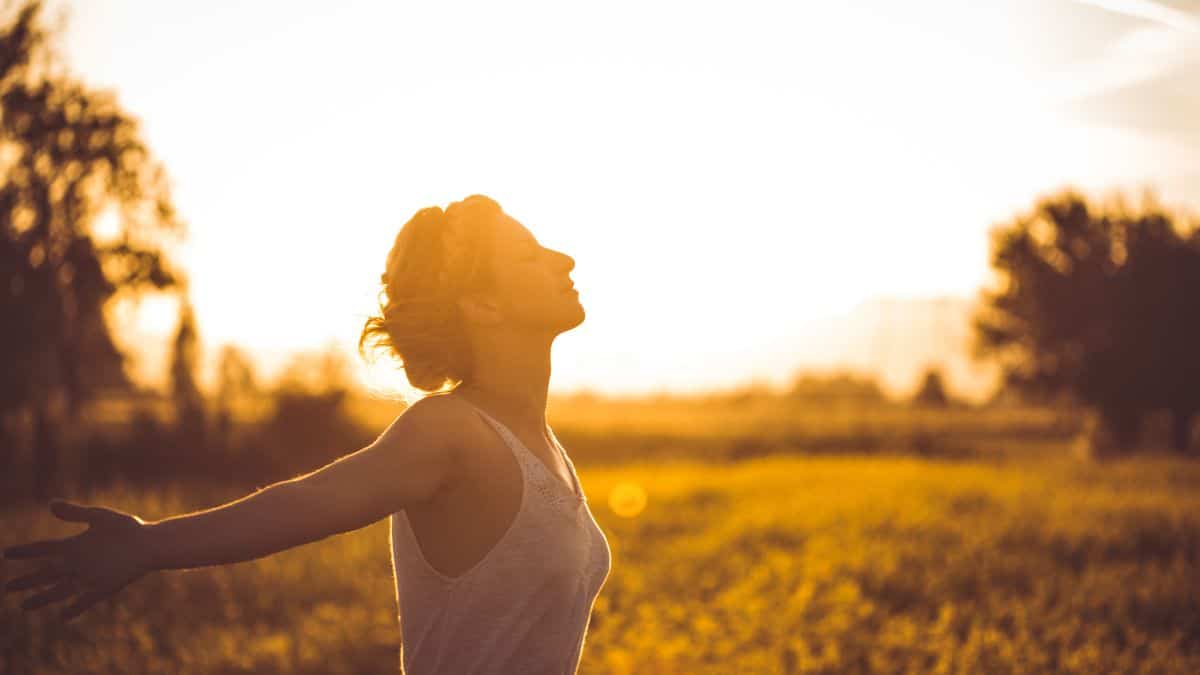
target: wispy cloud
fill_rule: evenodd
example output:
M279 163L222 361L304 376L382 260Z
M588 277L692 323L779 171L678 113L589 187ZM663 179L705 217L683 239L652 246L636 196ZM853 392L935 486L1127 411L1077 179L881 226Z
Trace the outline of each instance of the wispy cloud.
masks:
M1148 0L1073 0L1079 4L1092 6L1115 13L1156 23L1178 30L1185 31L1200 32L1200 19L1193 15L1166 5Z
M1157 78L1170 72L1200 64L1200 17L1159 3L1146 0L1071 0L1077 4L1099 8L1131 19L1128 31L1094 59L1050 75L1046 80L1052 96L1064 102L1088 98Z
M1116 38L1101 47L1093 57L1048 75L1042 82L1047 95L1058 103L1058 109L1081 123L1123 131L1148 142L1144 145L1146 156L1156 156L1152 175L1145 176L1176 197L1194 200L1200 197L1195 179L1200 166L1200 91L1193 83L1200 81L1200 3L1190 4L1196 8L1186 12L1183 3L1168 4L1146 0L1062 0L1078 6L1103 12L1126 23Z

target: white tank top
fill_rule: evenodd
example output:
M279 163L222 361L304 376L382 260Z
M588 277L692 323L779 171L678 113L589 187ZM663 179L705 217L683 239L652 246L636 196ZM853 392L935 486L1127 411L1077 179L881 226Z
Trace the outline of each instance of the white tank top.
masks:
M593 604L611 568L611 554L607 540L592 515L572 462L548 425L551 440L569 468L574 488L568 487L504 425L468 402L498 432L515 456L522 473L522 495L516 517L492 549L473 567L457 577L445 577L425 560L404 510L391 515L391 545L401 633L401 666L405 675L572 675L577 671Z

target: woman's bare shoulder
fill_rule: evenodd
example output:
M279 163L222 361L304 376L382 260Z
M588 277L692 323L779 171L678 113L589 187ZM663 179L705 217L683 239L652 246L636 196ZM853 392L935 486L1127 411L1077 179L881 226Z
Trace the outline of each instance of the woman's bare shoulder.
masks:
M408 406L393 421L380 437L381 440L401 433L411 441L417 440L425 447L436 447L462 449L472 447L479 439L480 420L472 407L451 393L437 393L424 396Z

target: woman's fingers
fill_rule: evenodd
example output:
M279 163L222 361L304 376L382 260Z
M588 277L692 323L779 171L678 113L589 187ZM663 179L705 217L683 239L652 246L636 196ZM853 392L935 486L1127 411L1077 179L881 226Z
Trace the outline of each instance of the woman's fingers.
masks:
M62 610L61 617L63 621L69 621L86 611L100 601L108 597L109 594L95 591L89 591L82 594L70 603Z
M30 558L47 556L56 554L69 539L44 540L22 545L7 548L4 552L4 558L11 559Z
M75 585L69 581L65 581L58 584L50 589L27 598L21 605L22 609L28 611L37 609L51 603L67 599L76 593Z
M35 587L47 585L59 580L62 576L59 570L54 567L46 566L30 574L8 581L5 586L5 591L18 591L30 589Z
M93 591L89 591L82 594L77 598L68 604L61 612L61 617L63 621L69 621L86 611L100 601L108 597L108 593Z
M65 521L93 524L102 523L110 523L120 520L120 515L110 510L100 507L93 507L81 505L65 501L57 500L50 503L50 510L58 518Z

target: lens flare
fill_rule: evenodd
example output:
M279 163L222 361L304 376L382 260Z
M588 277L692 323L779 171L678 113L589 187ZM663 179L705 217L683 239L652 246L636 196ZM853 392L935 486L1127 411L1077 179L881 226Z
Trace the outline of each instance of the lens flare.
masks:
M609 505L611 510L619 516L630 518L637 516L644 510L647 502L647 495L645 490L638 484L630 482L620 482L613 487L609 496Z

